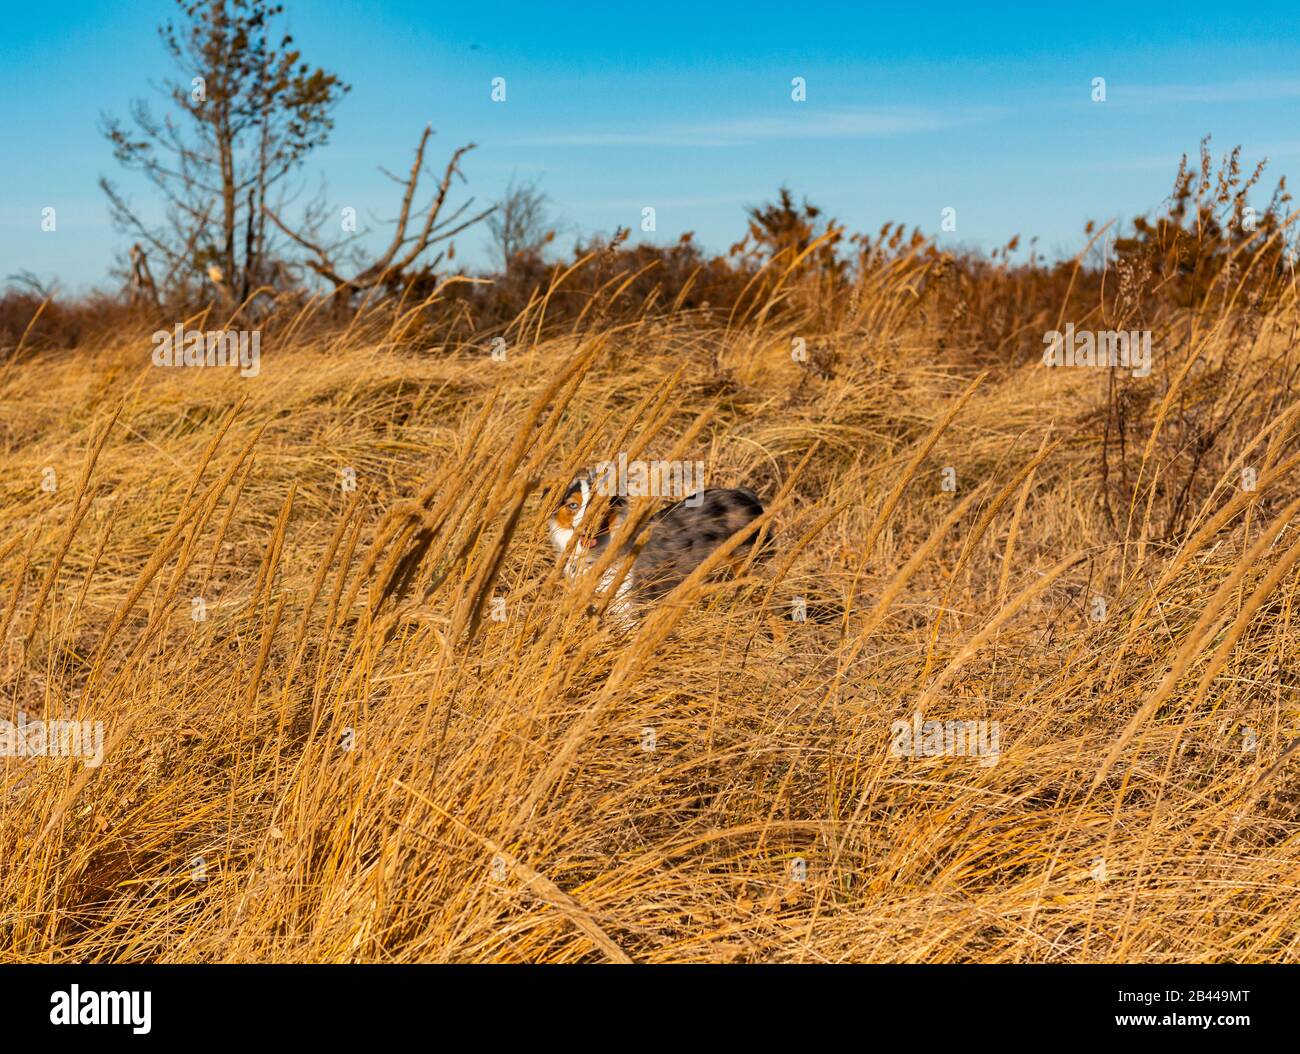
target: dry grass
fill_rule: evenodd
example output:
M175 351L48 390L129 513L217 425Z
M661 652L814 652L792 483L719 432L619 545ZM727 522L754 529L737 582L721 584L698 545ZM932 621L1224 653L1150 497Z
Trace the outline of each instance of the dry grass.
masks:
M150 368L148 339L107 338L91 349L21 355L0 370L0 712L104 721L108 751L99 769L65 759L0 759L0 958L12 961L1294 961L1300 941L1297 739L1296 423L1290 389L1296 298L1272 307L1243 338L1226 312L1167 319L1155 333L1157 370L1146 382L1123 378L1124 448L1098 456L1117 401L1108 372L935 354L934 321L909 314L902 282L876 284L835 327L808 340L831 366L806 372L789 355L798 324L770 316L709 326L682 314L535 338L538 307L515 327L505 363L466 347L411 348L393 327L309 337L284 325L264 337L262 374ZM704 459L714 484L748 483L772 504L778 556L724 582L693 582L629 634L586 612L593 597L559 578L542 522L555 487L577 466L621 451ZM1001 759L893 757L889 725L920 707L928 719L998 719ZM1242 395L1185 492L1187 423L1229 389ZM818 617L801 623L787 617L796 596ZM1172 533L1163 528L1184 491L1187 510ZM1242 466L1258 469L1258 491L1240 488ZM942 467L956 468L956 494L941 489ZM55 468L58 491L39 489L44 468Z

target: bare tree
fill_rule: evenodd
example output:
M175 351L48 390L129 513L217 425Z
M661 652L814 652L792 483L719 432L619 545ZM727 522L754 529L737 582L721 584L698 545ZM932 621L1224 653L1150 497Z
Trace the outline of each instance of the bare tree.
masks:
M533 180L516 184L512 178L496 207L496 211L487 221L493 248L501 260L504 273L509 274L512 263L525 254L538 253L554 234L548 229L547 196Z
M465 178L458 168L462 157L476 146L472 142L457 149L447 164L428 205L413 212L412 207L421 175L426 173L423 156L433 129L427 125L419 140L414 161L406 180L384 172L404 189L392 239L382 254L349 276L344 275L343 253L367 232L356 232L350 237L328 243L318 232L323 218L318 211L299 229L290 228L269 206L264 209L271 222L311 255L305 262L308 267L333 285L335 294L343 303L350 294L380 286L399 287L414 277L416 264L425 252L489 216L495 206L462 219L473 205L472 197L442 219L442 212L455 177ZM421 265L420 274L431 274L444 257L440 252L433 260ZM414 219L416 225L413 233L407 233Z
M186 81L164 81L163 93L179 115L156 116L142 99L132 103L130 125L105 115L102 126L119 164L143 176L163 195L165 222L149 225L133 210L123 192L104 177L99 182L108 197L112 220L165 263L164 287L206 276L223 292L242 301L271 269L265 205L277 184L298 167L306 154L326 141L333 126L331 112L349 88L334 75L302 62L287 33L277 40L271 25L284 8L267 0L176 0L182 16L180 26L169 21L159 29L165 48Z
M149 266L147 255L141 246L137 241L130 250L130 293L132 303L143 303L157 305L159 301L158 291Z

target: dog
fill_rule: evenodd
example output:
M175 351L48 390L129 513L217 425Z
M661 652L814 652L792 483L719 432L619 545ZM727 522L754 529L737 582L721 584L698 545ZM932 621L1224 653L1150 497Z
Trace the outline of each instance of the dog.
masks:
M648 521L650 536L620 584L608 610L624 619L638 609L667 595L719 546L764 513L762 502L753 490L743 488L706 488L653 513ZM576 578L588 572L601 558L630 512L626 497L612 494L601 512L595 511L605 480L587 469L570 482L548 522L552 543L565 561L565 577ZM745 560L756 540L751 536L731 553L733 564ZM599 587L603 593L611 587L619 569L617 561L605 571ZM766 556L771 544L770 538L759 556Z

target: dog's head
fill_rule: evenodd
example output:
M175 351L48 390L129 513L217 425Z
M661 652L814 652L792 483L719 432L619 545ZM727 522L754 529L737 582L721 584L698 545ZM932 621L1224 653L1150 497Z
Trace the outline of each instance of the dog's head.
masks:
M552 540L558 551L563 552L573 539L574 553L593 560L600 555L626 514L626 500L613 492L615 488L611 476L584 470L570 482L548 521Z

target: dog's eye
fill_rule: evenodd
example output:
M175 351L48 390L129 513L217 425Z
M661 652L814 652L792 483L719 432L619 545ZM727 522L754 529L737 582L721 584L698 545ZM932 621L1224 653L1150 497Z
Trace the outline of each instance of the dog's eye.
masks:
M567 508L575 511L579 509L580 503L576 501L572 501L567 504Z

